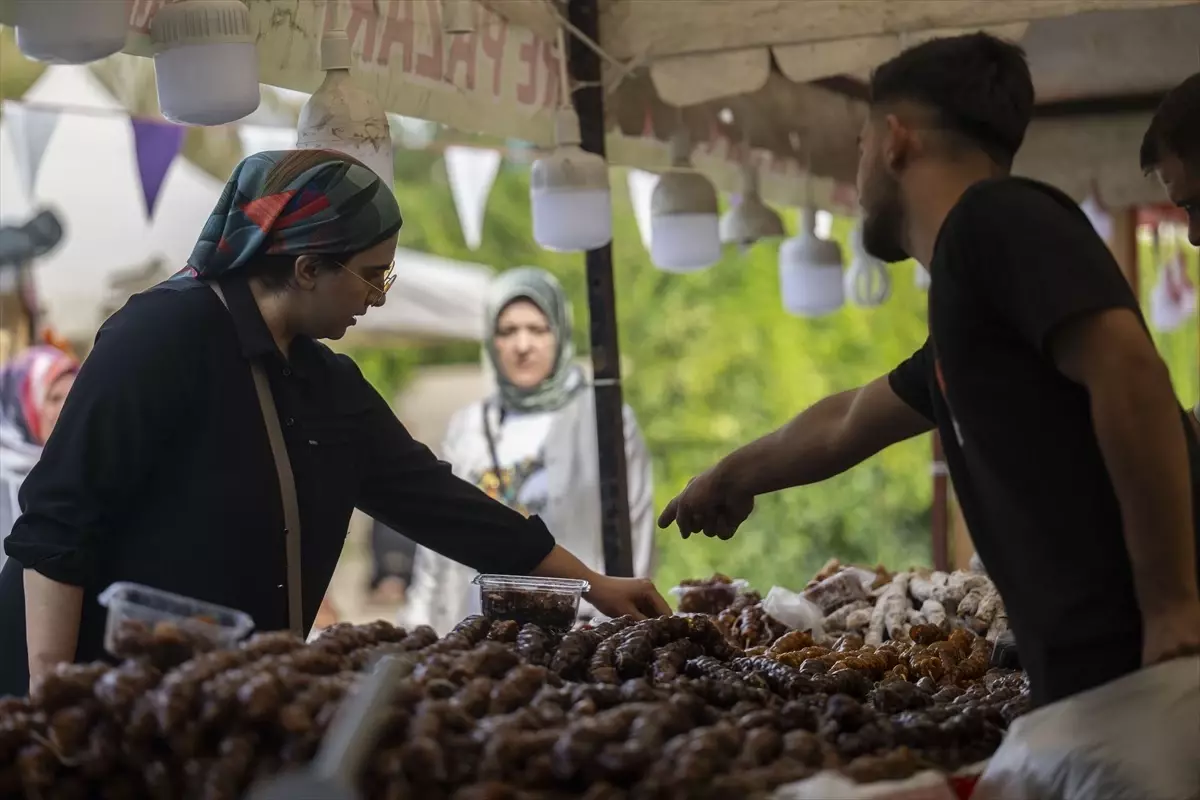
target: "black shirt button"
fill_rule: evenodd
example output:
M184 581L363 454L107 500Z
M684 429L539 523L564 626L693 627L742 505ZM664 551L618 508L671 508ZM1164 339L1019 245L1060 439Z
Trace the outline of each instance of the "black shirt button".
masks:
M289 368L285 367L282 372L283 376L286 377L290 377L292 373L292 372Z
M291 417L290 417L285 421L286 426L290 427L294 425L295 420Z

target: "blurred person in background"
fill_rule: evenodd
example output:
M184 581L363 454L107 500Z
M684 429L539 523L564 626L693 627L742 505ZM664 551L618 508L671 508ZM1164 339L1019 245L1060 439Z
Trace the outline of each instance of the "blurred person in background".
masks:
M556 278L540 269L518 268L501 274L489 289L485 349L495 377L496 391L488 398L460 410L450 422L441 453L457 474L523 515L539 515L559 542L595 571L604 570L594 395L582 369L575 363L570 304ZM479 612L477 591L470 585L475 572L425 548L418 548L408 603L400 615L407 624L429 624L443 633L467 615ZM624 413L634 575L647 578L653 572L654 520L651 462L632 410L626 405ZM584 620L595 615L596 611L584 602L579 613Z
M1144 171L1157 177L1172 203L1185 211L1188 217L1188 233L1190 242L1200 248L1200 73L1196 73L1169 92L1158 107L1144 136L1140 151L1140 164ZM1200 437L1200 402L1192 410L1192 426Z
M54 428L80 365L77 359L60 348L49 345L37 345L26 350L0 369L0 541L7 537L20 513L18 491L26 476L42 455L42 450ZM0 567L7 557L0 546Z
M377 520L372 520L370 540L372 560L372 572L368 587L371 605L395 607L403 604L413 575L413 563L417 547L416 543Z

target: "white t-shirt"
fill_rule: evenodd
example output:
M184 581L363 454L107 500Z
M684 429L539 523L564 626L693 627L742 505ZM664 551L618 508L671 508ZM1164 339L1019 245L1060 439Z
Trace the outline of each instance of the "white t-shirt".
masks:
M549 412L517 413L506 413L499 426L492 428L500 475L496 475L496 471L490 461L486 469L471 473L470 480L487 493L527 516L542 514L547 504L549 487L545 467L544 449L554 416Z
M489 462L485 469L472 472L468 479L485 492L526 516L539 515L545 511L549 498L549 482L545 464L545 445L554 417L550 412L517 413L509 412L505 414L498 427L491 427L500 474L496 474L495 466ZM469 614L481 614L478 590L469 589Z

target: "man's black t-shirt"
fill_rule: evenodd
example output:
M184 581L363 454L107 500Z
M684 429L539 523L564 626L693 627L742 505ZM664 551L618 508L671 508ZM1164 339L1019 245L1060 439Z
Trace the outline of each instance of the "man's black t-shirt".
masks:
M937 239L930 269L929 340L888 377L897 396L939 426L955 490L976 548L1003 597L1037 704L1044 704L1112 680L1140 667L1141 624L1117 500L1094 433L1087 391L1060 374L1048 353L1049 338L1060 324L1084 314L1123 307L1139 314L1137 301L1109 251L1076 204L1058 190L1027 180L1008 177L972 185L948 215ZM1194 482L1200 460L1189 428L1188 439Z

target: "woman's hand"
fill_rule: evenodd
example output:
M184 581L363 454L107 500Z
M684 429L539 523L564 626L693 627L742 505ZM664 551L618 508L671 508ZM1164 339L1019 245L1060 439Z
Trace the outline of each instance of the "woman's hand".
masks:
M600 575L596 575L590 579L591 589L584 597L599 611L612 618L628 615L638 620L672 614L671 609L650 580L639 578L619 578Z
M591 570L568 551L556 544L551 551L532 573L536 576L584 580L589 583L590 589L584 596L600 613L613 618L628 615L640 619L672 614L671 609L649 580L638 578L619 578L607 576Z

